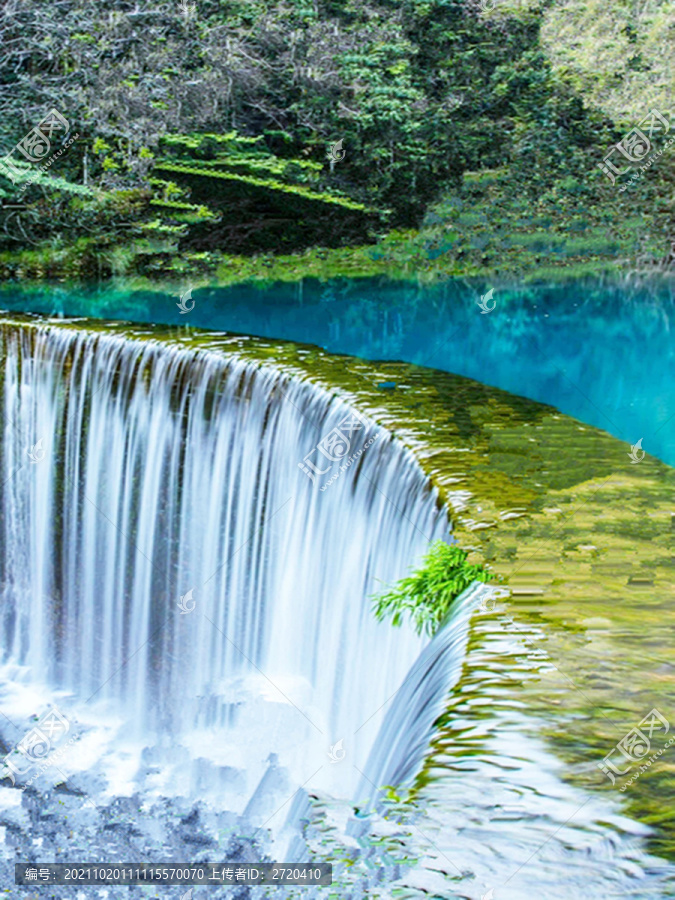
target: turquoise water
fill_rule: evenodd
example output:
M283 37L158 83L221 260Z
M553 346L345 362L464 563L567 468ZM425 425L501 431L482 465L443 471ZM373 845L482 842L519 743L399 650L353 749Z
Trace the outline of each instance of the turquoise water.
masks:
M183 325L313 343L332 351L374 359L398 359L454 372L551 405L587 423L600 427L632 445L641 438L644 451L675 465L675 351L671 328L675 323L675 286L664 279L630 285L585 279L561 285L513 286L471 285L459 280L430 289L378 280L364 279L321 284L315 281L266 287L201 288L191 291L195 305L188 314L179 313L178 294L125 290L111 286L70 290L58 285L26 289L7 284L0 295L3 308L69 316L79 315ZM483 314L475 301L492 286L494 310Z

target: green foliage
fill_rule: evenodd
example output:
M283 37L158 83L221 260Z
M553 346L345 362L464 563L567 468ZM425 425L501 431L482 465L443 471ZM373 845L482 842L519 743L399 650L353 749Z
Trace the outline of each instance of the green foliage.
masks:
M566 0L566 3L553 3L547 8L542 24L542 43L554 66L589 103L600 108L624 129L638 124L652 107L665 112L672 110L675 87L675 43L672 38L675 21L675 9L671 0L615 0L609 5L599 0Z
M340 239L343 234L364 238L377 213L327 183L323 175L325 165L304 159L279 157L266 147L261 137L249 137L232 130L224 134L171 134L162 138L150 182L160 194L150 204L162 208L170 222L197 226L209 219L209 228L192 227L186 241L191 249L208 250L226 246L230 252L286 246L290 250L323 240ZM192 211L179 216L178 209Z
M605 210L592 225L611 229L603 254L609 254L629 203L604 184L597 163L620 134L606 114L623 119L622 109L641 109L647 86L658 91L644 108L667 96L672 55L664 36L672 24L672 2L651 0L634 16L629 0L611 6L592 0L502 0L485 13L477 0L346 0L231 0L201 0L188 16L178 4L111 2L103 5L77 0L51 5L39 0L24 0L0 24L5 53L0 63L0 144L8 151L51 106L61 110L81 136L54 164L52 178L36 177L21 199L42 223L35 239L59 241L60 227L80 237L83 224L66 195L89 192L100 207L101 247L108 247L113 229L122 243L157 227L157 214L167 227L181 226L180 251L289 254L316 245L338 248L371 241L387 227L407 232L419 226L428 210L450 195L472 200L466 173L504 172L501 207L486 228L450 229L435 249L452 270L494 265L509 251L495 242L495 217L507 228L516 204L552 209L555 223L575 216L577 207ZM668 161L663 158L633 193L655 233L665 238L673 219L663 200L673 196ZM119 216L105 199L112 193L134 189L148 192L147 200ZM560 238L529 244L557 260ZM0 174L0 198L10 205L18 194ZM327 158L327 148L342 140L343 158ZM10 242L21 244L23 232L9 224ZM58 206L59 229L45 210ZM409 269L419 264L415 254L403 264ZM626 29L612 25L614 13ZM488 194L489 184L473 185Z
M390 617L393 625L399 626L405 617L410 617L418 634L424 631L431 636L436 632L450 611L456 598L475 581L489 582L494 576L482 566L467 562L468 552L455 545L449 545L442 541L438 541L431 546L419 570L412 575L399 581L394 587L374 598L376 617L380 620Z
M157 171L162 171L191 176L200 176L215 179L222 179L269 190L293 195L317 202L336 205L347 209L366 212L366 207L362 204L349 199L327 193L320 194L300 185L286 184L278 180L270 178L265 179L228 172L222 172L168 163L161 163L156 166Z

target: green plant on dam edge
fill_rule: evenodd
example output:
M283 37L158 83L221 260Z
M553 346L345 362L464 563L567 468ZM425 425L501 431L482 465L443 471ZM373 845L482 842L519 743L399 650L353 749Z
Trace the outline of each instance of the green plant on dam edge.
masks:
M486 583L495 576L481 565L467 562L468 552L456 545L450 545L440 540L432 544L419 569L412 575L402 579L388 590L373 598L376 618L381 621L390 616L394 626L401 624L405 616L410 616L418 634L425 632L429 635L435 634L449 612L456 598L475 581Z

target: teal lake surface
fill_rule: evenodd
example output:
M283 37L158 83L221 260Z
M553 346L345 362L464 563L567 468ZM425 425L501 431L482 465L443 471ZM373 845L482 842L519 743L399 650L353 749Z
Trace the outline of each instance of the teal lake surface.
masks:
M255 335L316 344L329 351L374 359L400 360L446 370L555 406L565 413L603 429L631 445L641 439L644 451L675 465L675 343L670 329L675 325L675 285L665 279L630 284L587 279L552 285L472 285L459 280L431 288L366 279L274 285L192 288L193 309L181 314L177 300L188 284L172 293L142 290L131 291L112 284L72 289L59 285L22 286L6 283L0 295L0 306L8 310L64 316L84 316L168 324ZM494 309L484 314L477 302L492 286Z

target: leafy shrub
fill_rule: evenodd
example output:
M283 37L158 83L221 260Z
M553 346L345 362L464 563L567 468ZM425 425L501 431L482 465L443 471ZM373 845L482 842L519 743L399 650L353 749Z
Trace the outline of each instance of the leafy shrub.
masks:
M374 598L376 618L381 621L390 616L393 625L399 626L406 615L410 615L418 635L424 631L429 635L433 635L448 615L456 598L475 581L489 582L495 576L480 565L467 563L468 552L455 545L449 545L440 540L432 544L420 568L412 575L401 580L389 590Z

